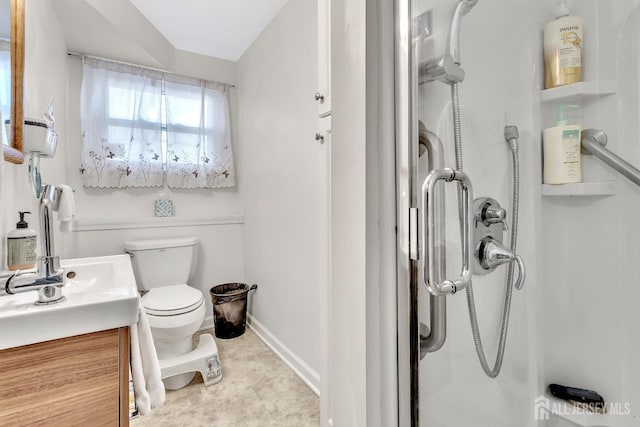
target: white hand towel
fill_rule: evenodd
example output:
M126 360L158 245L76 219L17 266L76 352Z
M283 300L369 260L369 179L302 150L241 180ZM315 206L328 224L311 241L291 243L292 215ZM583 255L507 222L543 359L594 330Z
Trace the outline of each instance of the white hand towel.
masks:
M131 351L131 365L132 375L135 393L135 398L140 414L145 415L149 413L152 408L155 408L163 404L165 400L165 390L164 385L161 379L161 371L147 316L141 301L139 301L139 314L138 323L130 327Z
M61 190L60 201L58 211L58 218L60 222L60 231L66 232L71 231L71 227L72 223L75 218L75 202L72 188L66 185L60 185L58 186Z

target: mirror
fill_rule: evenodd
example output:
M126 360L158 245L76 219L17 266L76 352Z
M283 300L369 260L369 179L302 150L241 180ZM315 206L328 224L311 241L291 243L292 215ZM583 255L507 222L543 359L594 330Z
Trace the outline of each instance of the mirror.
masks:
M10 51L10 83L5 83L5 87L9 86L10 96L9 117L2 117L2 123L10 118L10 125L7 134L8 144L3 144L3 156L6 161L17 164L23 163L24 159L22 151L23 107L23 86L24 64L24 0L1 0L0 5L0 19L4 16L9 16L8 24L8 28Z

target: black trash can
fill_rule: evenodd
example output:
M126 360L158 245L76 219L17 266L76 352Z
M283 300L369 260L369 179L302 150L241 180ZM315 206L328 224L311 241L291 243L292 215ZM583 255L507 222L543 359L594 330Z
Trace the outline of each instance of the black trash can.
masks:
M246 323L247 301L247 296L249 291L257 289L257 284L251 286L241 283L227 283L211 287L210 292L214 314L215 336L219 338L226 339L234 338L242 335L245 331Z

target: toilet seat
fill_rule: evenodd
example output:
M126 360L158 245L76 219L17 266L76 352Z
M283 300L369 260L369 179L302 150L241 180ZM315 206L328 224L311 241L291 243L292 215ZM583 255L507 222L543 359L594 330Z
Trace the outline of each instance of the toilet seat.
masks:
M150 289L142 298L142 303L148 315L157 316L175 316L188 313L194 311L204 304L204 300L202 292L185 284L180 284Z

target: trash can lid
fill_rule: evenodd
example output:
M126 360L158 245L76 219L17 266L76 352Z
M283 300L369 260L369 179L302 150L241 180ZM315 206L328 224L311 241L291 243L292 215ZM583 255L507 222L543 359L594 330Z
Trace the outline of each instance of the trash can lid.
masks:
M169 316L183 314L198 308L204 301L202 292L192 287L185 284L180 284L150 289L142 298L142 302L148 314L160 316Z
M210 294L220 297L233 296L245 294L250 290L249 286L243 283L226 283L221 285L213 286L210 290Z

